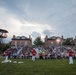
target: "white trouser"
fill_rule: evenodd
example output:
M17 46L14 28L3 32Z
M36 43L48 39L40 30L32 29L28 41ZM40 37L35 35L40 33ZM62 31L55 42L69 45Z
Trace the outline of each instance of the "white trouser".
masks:
M35 61L35 56L32 56L32 60Z
M8 56L6 56L5 61L8 61Z
M73 59L71 55L69 58L69 64L73 64Z

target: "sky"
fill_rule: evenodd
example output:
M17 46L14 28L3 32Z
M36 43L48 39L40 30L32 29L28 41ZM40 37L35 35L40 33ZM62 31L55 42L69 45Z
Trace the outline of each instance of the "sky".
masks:
M6 35L8 35L6 40L4 41L10 41L13 35L20 36L24 36L29 37L30 34L33 40L40 35L43 40L47 34L48 37L55 36L60 36L60 38L63 34L64 38L73 37L73 39L76 35L76 0L0 0L0 29L3 29L8 30L9 33Z

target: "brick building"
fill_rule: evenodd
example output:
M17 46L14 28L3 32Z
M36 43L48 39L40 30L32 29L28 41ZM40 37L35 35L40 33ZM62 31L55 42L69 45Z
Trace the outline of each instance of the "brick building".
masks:
M24 36L17 36L17 38L14 34L11 42L11 45L12 47L17 46L27 46L25 45L31 46L32 44L32 39L30 35L29 34L29 38L28 38Z
M63 40L63 36L61 37L57 37L53 36L49 38L48 37L46 34L45 41L45 46L53 46L62 45Z

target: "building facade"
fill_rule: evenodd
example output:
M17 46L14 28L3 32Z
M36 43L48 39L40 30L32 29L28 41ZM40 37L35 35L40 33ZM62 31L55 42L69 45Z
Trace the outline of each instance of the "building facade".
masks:
M46 34L45 41L45 46L55 46L62 45L63 40L63 36L61 37L57 37L53 36L49 38L48 37Z
M30 46L32 45L32 39L30 35L29 38L28 38L24 36L17 36L17 38L14 34L11 42L11 46L13 47L14 46L27 46L25 45Z

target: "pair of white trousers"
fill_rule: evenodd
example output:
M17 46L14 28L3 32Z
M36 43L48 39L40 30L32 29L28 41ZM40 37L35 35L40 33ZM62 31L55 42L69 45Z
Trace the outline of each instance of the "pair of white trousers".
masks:
M6 56L5 61L8 61L8 56Z
M69 64L73 64L73 59L71 55L69 58Z
M35 56L32 56L32 60L35 61Z

